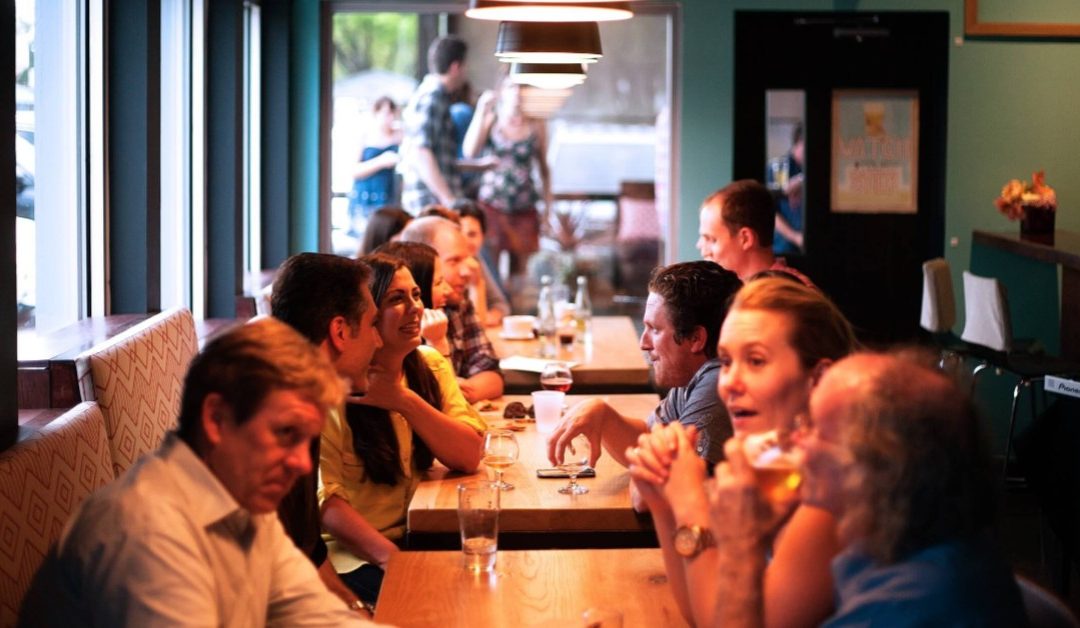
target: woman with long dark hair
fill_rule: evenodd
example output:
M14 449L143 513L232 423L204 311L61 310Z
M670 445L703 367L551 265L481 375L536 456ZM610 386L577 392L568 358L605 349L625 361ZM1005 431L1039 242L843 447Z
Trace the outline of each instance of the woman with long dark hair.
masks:
M448 317L442 309L446 304L452 290L443 273L443 264L435 249L426 244L415 242L389 242L380 247L377 252L388 254L403 261L412 274L421 291L421 299L425 308L421 320L421 332L424 340L443 355L449 356L451 349L447 336L448 330Z
M372 269L371 292L378 309L378 329L384 343L372 360L367 394L349 399L343 416L335 413L328 418L321 440L319 499L332 562L342 578L364 601L375 602L386 563L404 535L407 507L421 475L437 459L451 469L471 474L479 466L481 437L486 425L461 394L451 364L434 349L421 345L422 291L403 261L379 252L362 258Z

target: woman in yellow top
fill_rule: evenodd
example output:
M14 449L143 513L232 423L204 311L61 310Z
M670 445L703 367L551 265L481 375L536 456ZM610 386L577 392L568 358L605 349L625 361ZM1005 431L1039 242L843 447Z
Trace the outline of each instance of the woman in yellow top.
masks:
M472 474L480 464L482 435L486 425L461 394L451 364L433 348L421 346L422 292L401 260L382 254L375 254L362 258L373 270L370 288L379 309L377 326L384 344L375 354L370 368L368 393L350 399L343 412L330 414L321 437L319 502L331 560L342 578L363 600L374 603L386 564L404 535L407 507L422 473L437 459L451 469Z

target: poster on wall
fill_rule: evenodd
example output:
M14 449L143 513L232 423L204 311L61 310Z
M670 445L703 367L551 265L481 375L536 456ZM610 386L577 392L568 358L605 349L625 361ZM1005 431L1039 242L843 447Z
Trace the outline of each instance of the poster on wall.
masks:
M831 211L841 213L915 213L917 208L918 127L919 102L917 90L834 90L832 102L832 156Z

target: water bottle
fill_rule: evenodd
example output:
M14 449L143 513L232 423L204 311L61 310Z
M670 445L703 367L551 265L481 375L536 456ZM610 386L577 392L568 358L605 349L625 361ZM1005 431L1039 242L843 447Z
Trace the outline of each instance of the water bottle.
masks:
M579 342L585 343L588 336L591 336L592 310L591 301L588 289L587 278L579 275L577 278L577 289L575 299L575 312L578 331L577 337Z
M546 358L553 358L557 356L557 347L556 343L557 323L554 308L554 295L552 287L552 278L545 274L541 279L541 287L538 299L537 323L541 357Z

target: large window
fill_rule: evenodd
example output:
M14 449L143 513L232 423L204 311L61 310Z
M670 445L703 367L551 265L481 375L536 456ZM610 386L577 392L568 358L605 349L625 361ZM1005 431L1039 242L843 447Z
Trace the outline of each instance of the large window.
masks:
M548 155L554 199L550 222L542 228L541 250L529 260L525 277L520 274L521 262L490 260L507 280L518 310L529 310L540 274L552 274L571 285L578 274L589 275L596 308L606 308L621 294L641 295L652 267L675 258L678 213L672 202L677 185L675 159L676 118L676 8L665 3L635 3L635 18L624 22L605 23L600 27L605 57L590 68L585 83L561 95L548 92L522 96L525 112L547 120ZM380 119L370 113L373 101L384 94L403 106L426 71L426 46L441 33L455 33L470 45L466 64L471 91L463 89L460 97L474 101L483 90L494 88L507 69L493 56L499 24L447 13L379 13L387 4L371 3L371 12L354 2L343 3L332 19L333 82L330 159L332 171L329 207L334 252L353 254L366 226L362 215L350 211L350 198L358 165L372 127ZM559 105L553 108L548 105L558 95Z
M78 320L87 308L85 228L87 219L85 82L87 27L86 3L16 0L16 112L15 127L17 231L16 261L18 301L18 322L20 329L54 330Z
M161 10L161 244L161 307L192 306L191 263L191 250L192 164L191 160L192 74L192 0L163 0Z

